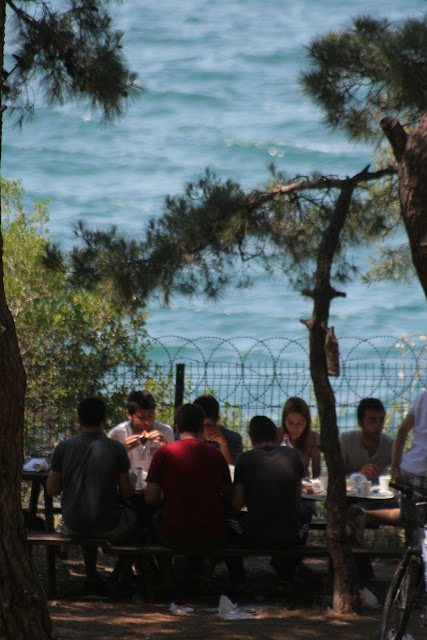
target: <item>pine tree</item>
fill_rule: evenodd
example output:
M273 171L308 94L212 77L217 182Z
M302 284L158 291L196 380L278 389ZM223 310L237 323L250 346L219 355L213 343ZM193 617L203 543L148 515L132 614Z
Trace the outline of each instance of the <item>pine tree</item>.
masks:
M343 129L351 139L377 142L385 137L389 142L397 164L401 214L409 242L412 260L419 280L427 298L427 36L427 16L421 19L409 19L400 24L391 24L388 20L363 17L356 19L350 27L315 39L306 50L311 69L302 75L301 80L306 92L322 108L326 124L335 129Z
M55 4L37 0L18 1L0 0L0 155L3 115L7 108L19 125L33 110L30 87L39 86L48 104L61 103L67 100L87 101L95 109L100 109L104 118L108 121L121 114L129 98L137 95L136 76L128 70L120 44L121 34L114 30L110 17L101 0L69 0L61 4L61 10L55 8ZM35 576L29 559L22 516L20 487L23 458L23 433L25 377L12 317L8 308L4 290L3 265L0 260L0 467L1 471L0 494L0 524L2 533L0 547L0 570L2 578L2 596L0 604L0 637L33 640L52 639L53 635L44 594ZM5 67L4 53L6 19L16 46L10 67ZM0 232L0 255L2 255L3 240Z

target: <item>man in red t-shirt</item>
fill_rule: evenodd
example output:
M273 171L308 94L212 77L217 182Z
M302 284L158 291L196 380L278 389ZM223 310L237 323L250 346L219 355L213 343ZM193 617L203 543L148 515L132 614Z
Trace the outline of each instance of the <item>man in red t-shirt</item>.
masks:
M223 497L230 499L232 488L228 465L220 451L201 441L204 418L204 411L194 404L186 404L177 409L175 418L176 428L180 439L164 446L154 454L147 479L146 502L150 504L163 503L160 531L164 543L183 548L187 543L190 549L194 549L194 543L206 545L223 542L225 527Z
M193 404L185 404L177 409L175 417L176 429L180 439L162 447L154 454L147 479L145 499L148 504L156 504L162 502L162 508L159 537L160 542L185 552L204 551L223 542L225 534L224 500L231 500L232 487L229 469L224 457L219 450L201 441L205 415L201 408ZM214 565L213 559L206 555L203 564L204 568L201 586L209 588ZM165 583L169 582L170 576L164 575Z

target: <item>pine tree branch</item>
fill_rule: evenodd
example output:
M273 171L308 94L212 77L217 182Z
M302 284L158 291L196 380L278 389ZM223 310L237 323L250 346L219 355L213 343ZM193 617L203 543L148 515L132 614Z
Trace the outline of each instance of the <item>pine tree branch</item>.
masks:
M248 210L256 209L280 195L284 195L299 191L311 189L320 190L331 188L343 188L349 181L353 182L356 187L360 182L374 181L383 177L397 174L397 166L389 164L387 167L374 172L369 172L369 164L361 172L350 178L341 179L332 177L322 176L316 180L302 180L284 185L277 185L272 189L266 192L254 191L248 196L247 203Z

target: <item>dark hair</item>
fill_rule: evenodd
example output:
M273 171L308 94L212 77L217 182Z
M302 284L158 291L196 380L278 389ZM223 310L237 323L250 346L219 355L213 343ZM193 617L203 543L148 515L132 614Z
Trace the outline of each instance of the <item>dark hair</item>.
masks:
M277 437L276 426L270 418L262 415L257 415L250 420L248 432L251 439L254 443L271 442L276 443Z
M127 410L131 416L139 409L153 409L156 407L156 403L152 394L145 390L140 390L142 391L137 391L130 394L127 400Z
M175 413L175 424L179 432L188 432L195 435L199 434L202 430L205 417L205 413L201 407L191 403L187 403L178 407Z
M290 397L285 404L282 411L281 426L284 434L286 433L290 435L286 425L286 418L291 413L299 413L306 419L306 427L301 435L294 444L296 449L302 451L309 452L310 448L311 434L311 417L310 410L306 402L302 399L298 397Z
M363 398L359 403L357 410L357 416L358 422L362 421L367 410L371 410L376 411L381 411L385 413L385 409L383 403L379 399L375 398Z
M194 400L194 404L202 408L205 414L205 417L213 421L217 421L219 417L219 404L215 397L209 394L200 396Z
M101 398L95 397L89 397L84 399L78 404L77 413L80 421L83 427L99 427L102 423L106 414L106 407L105 403Z

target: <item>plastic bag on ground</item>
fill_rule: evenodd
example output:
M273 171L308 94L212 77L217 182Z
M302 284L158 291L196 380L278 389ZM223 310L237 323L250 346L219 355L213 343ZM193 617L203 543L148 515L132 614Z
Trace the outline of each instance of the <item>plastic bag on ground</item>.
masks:
M169 611L177 615L183 615L194 612L194 608L187 606L180 606L178 605L174 602L172 602L169 608Z
M360 600L361 600L362 607L367 608L378 608L380 605L378 600L376 596L370 590L365 587L359 591Z
M252 614L239 608L236 604L232 603L230 599L226 595L221 595L219 600L218 613L219 617L225 620L240 620L253 619L254 617Z

